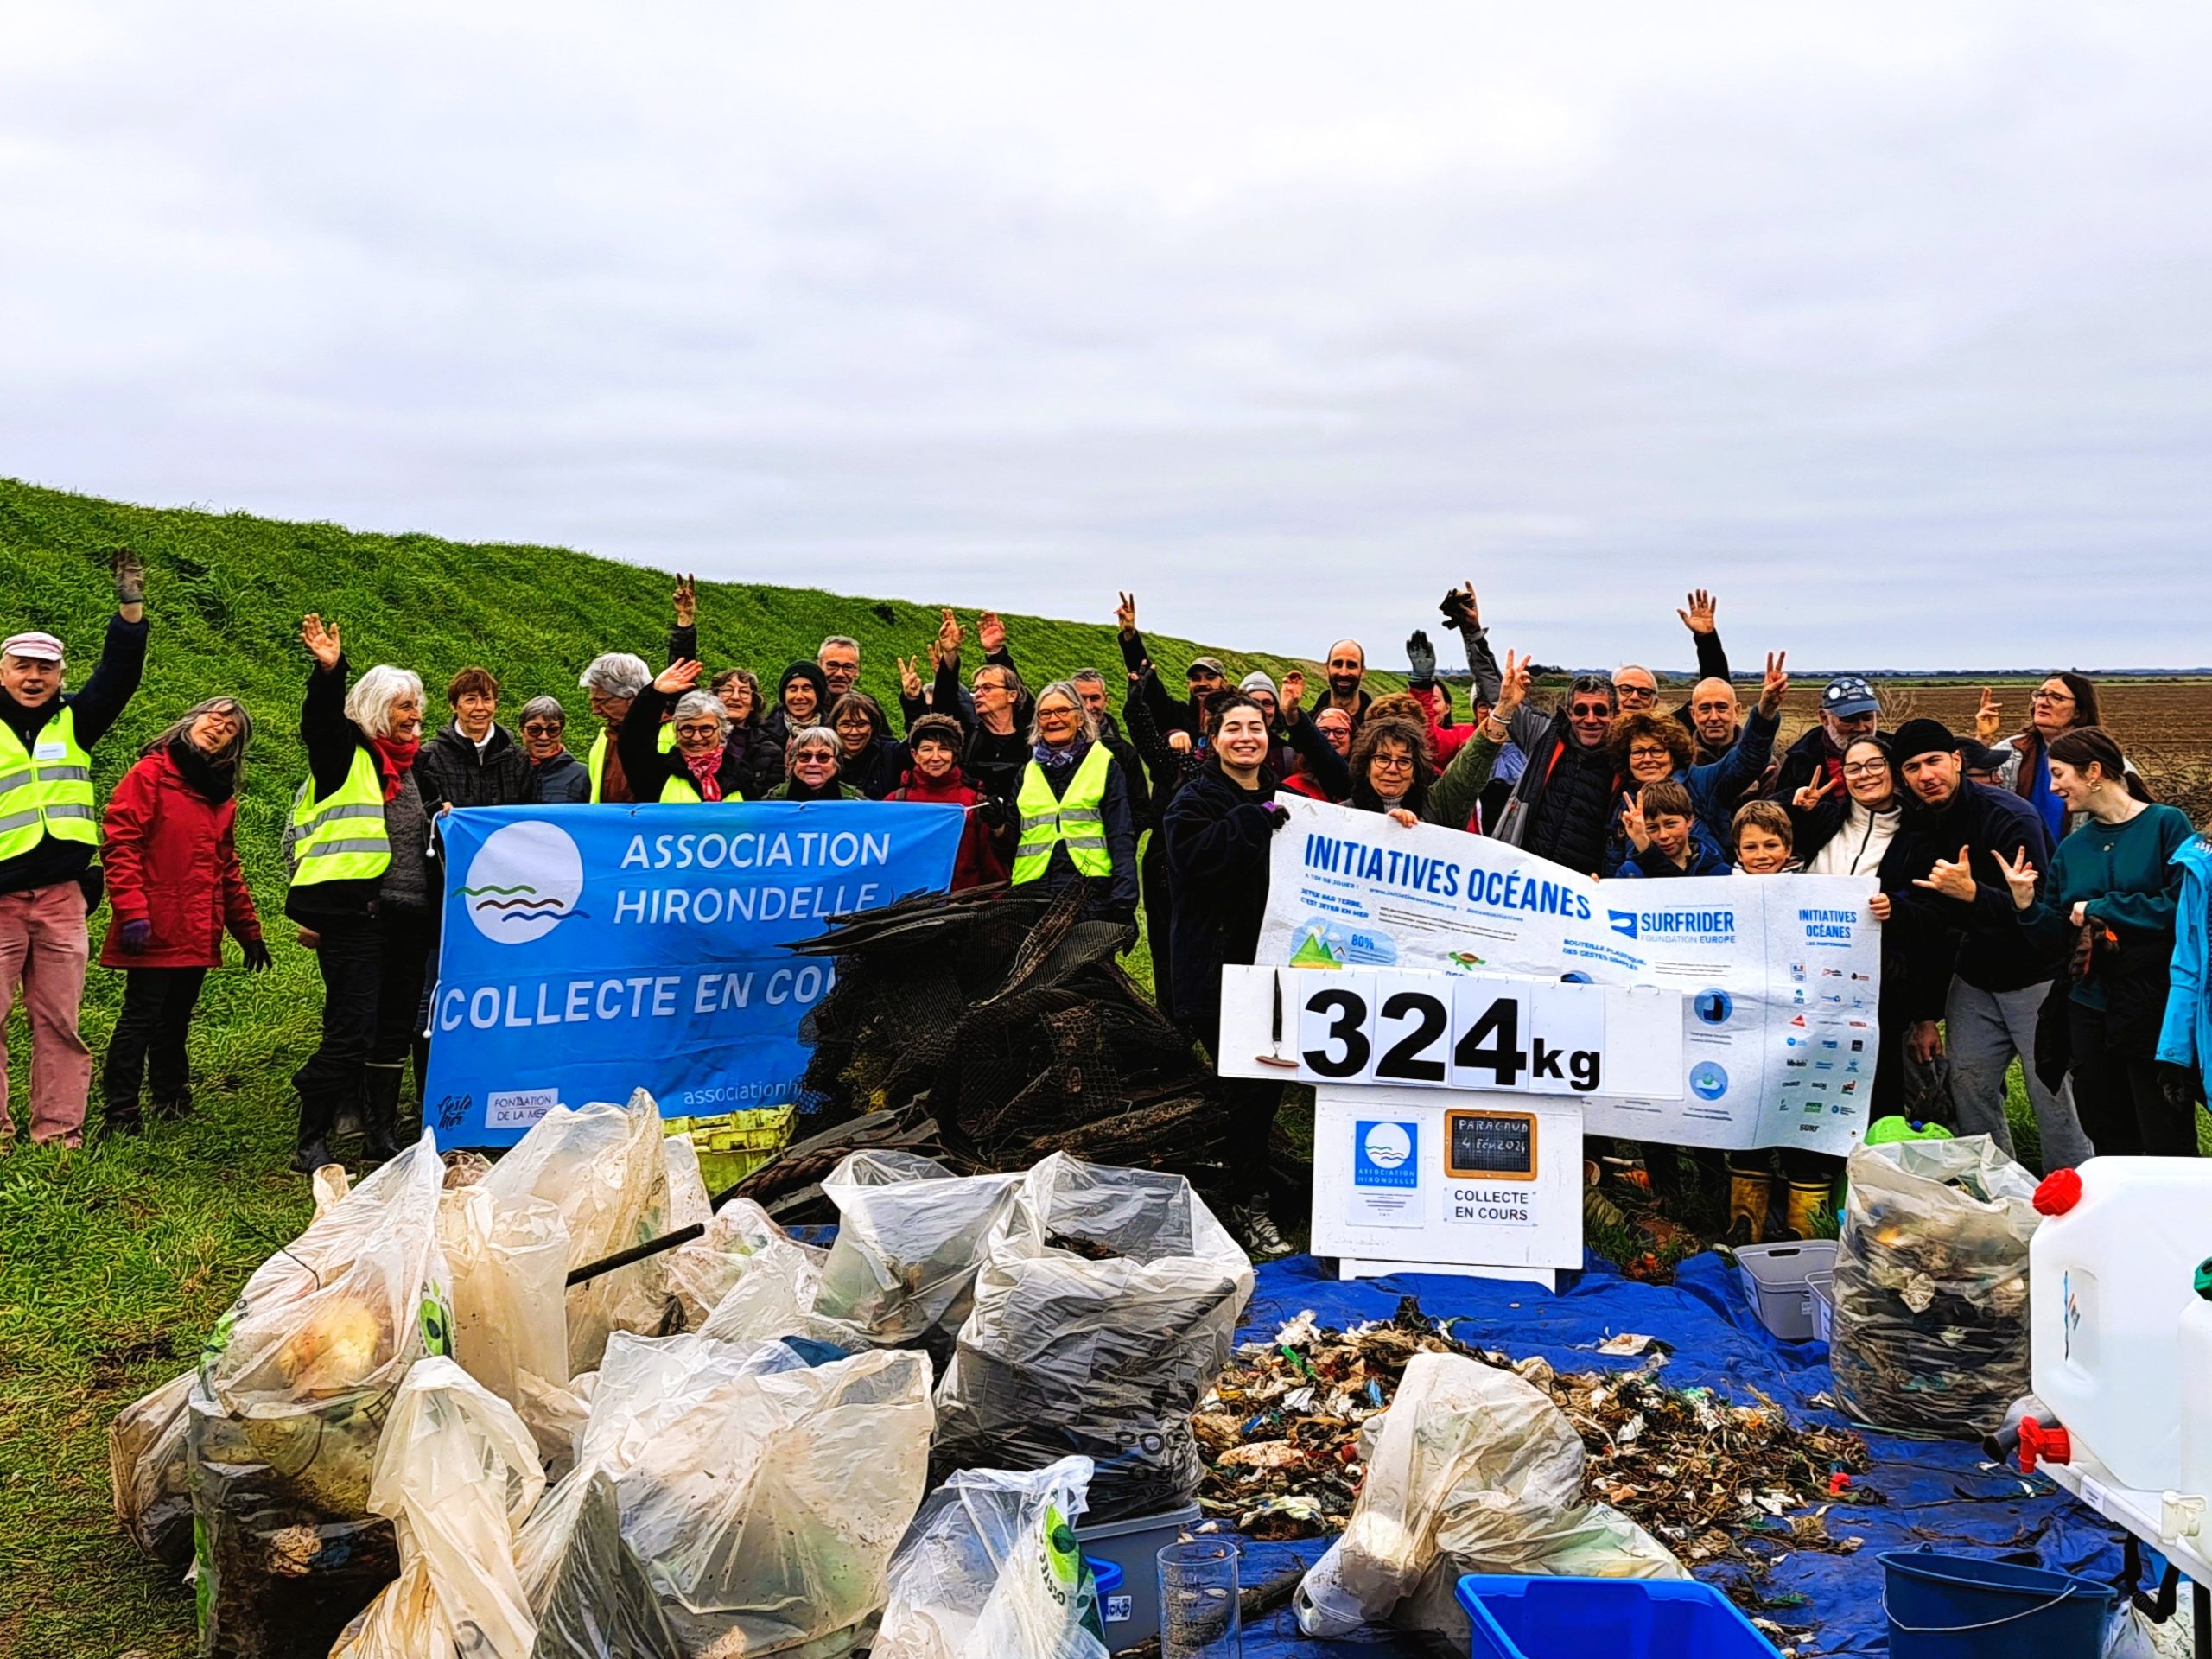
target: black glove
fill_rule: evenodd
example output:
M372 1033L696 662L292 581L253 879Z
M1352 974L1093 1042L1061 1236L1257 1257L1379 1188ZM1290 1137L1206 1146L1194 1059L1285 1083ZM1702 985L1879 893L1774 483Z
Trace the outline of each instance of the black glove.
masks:
M2170 1108L2193 1117L2195 1107L2206 1099L2203 1077L2195 1068L2164 1061L2157 1063L2155 1069L2164 1097Z
M1260 804L1260 810L1268 817L1270 833L1278 832L1286 825L1289 819L1287 809L1278 801L1271 801Z
M1415 630L1408 639L1406 646L1410 667L1409 683L1414 687L1426 689L1434 685L1437 658L1434 649L1424 630Z
M118 944L124 953L136 955L143 952L150 942L153 931L150 920L141 918L124 922L118 931Z
M270 950L263 938L256 938L242 942L244 966L249 973L257 973L268 969L274 964Z
M1462 588L1449 590L1440 602L1440 610L1447 625L1461 630L1477 619L1468 607L1467 594Z

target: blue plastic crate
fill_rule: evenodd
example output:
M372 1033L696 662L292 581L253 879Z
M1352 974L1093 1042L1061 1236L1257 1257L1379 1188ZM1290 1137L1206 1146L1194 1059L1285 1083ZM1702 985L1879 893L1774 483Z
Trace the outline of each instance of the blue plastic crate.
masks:
M1719 1591L1694 1581L1487 1575L1468 1575L1458 1580L1457 1598L1471 1621L1471 1659L1777 1659L1777 1651Z

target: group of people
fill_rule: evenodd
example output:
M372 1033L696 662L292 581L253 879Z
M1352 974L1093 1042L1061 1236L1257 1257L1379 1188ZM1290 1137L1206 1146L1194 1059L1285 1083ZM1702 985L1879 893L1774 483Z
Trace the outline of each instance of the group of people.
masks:
M300 636L314 662L299 724L308 764L288 817L286 912L315 954L325 987L321 1044L298 1071L298 1169L320 1166L341 1125L359 1120L365 1159L392 1155L406 1065L422 1066L442 884L440 818L452 808L520 804L893 799L950 804L967 814L954 886L1084 887L1094 915L1147 930L1160 1006L1213 1054L1223 966L1254 959L1283 792L1502 839L1574 871L1627 879L1835 873L1875 877L1885 956L1873 1114L1903 1110L1909 1072L1946 1062L1953 1127L2012 1144L2004 1108L2006 1069L2022 1060L2048 1169L2101 1152L2193 1155L2205 1014L2205 919L2180 903L2185 879L2204 882L2212 855L2182 812L2157 804L2099 719L2095 686L2072 672L2045 680L2017 734L1986 696L1971 736L1918 718L1884 733L1872 685L1848 674L1824 686L1815 726L1778 749L1786 658L1771 652L1748 709L1731 677L1711 594L1694 592L1681 612L1701 675L1684 703L1662 710L1659 678L1641 664L1574 676L1550 709L1538 706L1527 660L1494 655L1471 583L1447 592L1439 608L1467 660L1470 706L1458 709L1425 630L1408 639L1409 689L1378 696L1358 641L1333 643L1310 703L1304 674L1230 676L1215 657L1193 657L1177 690L1162 681L1127 594L1116 607L1121 715L1100 668L1030 689L992 612L975 629L981 659L963 673L969 632L949 608L923 655L896 661L898 723L861 683L861 645L835 634L766 690L752 671L702 665L694 582L680 581L664 669L626 652L593 658L578 679L599 728L578 757L558 698L531 699L509 732L493 673L465 666L444 687L449 718L429 738L421 676L390 664L353 676L336 626L308 614ZM32 1030L32 1137L79 1141L93 1068L76 1025L100 881L114 912L101 961L127 976L102 1077L104 1125L124 1135L190 1108L186 1028L227 931L255 969L271 959L234 848L235 800L253 724L234 699L197 704L154 737L99 813L88 757L137 688L147 643L143 569L127 553L115 559L116 610L99 668L71 693L60 642L34 631L0 644L0 1000L22 991ZM1730 1211L1738 1237L1810 1230L1834 1173L1828 1160L1796 1154L1732 1160ZM1236 1143L1264 1146L1281 1086L1224 1080ZM1241 1160L1236 1226L1263 1253L1282 1243L1267 1209L1265 1160ZM1662 1191L1681 1178L1672 1154L1644 1161ZM14 1135L0 1077L0 1138Z

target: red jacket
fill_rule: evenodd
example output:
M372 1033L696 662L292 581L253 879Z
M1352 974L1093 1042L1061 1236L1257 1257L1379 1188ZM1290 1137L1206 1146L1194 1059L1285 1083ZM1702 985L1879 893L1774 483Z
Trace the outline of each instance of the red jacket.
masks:
M958 891L1007 880L1007 867L994 841L993 832L975 808L988 806L990 798L968 785L957 765L942 781L933 784L911 769L903 773L900 786L884 798L887 800L950 804L967 809L964 829L957 852L951 890Z
M164 750L141 759L117 785L106 809L102 859L113 919L99 961L107 967L213 968L221 963L221 938L226 927L242 943L261 938L261 926L240 868L233 841L234 799L215 804L188 786L170 755ZM121 950L122 925L131 920L150 920L153 931L145 949L133 955Z

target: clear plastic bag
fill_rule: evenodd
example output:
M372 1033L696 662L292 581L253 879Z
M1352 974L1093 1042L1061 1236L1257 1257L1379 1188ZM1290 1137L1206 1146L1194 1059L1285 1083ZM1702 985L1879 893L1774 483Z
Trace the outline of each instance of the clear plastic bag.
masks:
M1090 1457L1096 1468L1088 1492L1093 1518L1114 1521L1187 1503L1205 1474L1189 1421L1193 1407L1226 1362L1254 1279L1249 1261L1181 1176L1087 1163L1057 1153L1033 1166L990 1236L973 1304L938 1392L938 1468L1039 1469L1070 1453Z
M849 1154L823 1181L823 1190L839 1211L840 1230L823 1265L815 1312L856 1326L874 1345L896 1345L918 1341L935 1328L954 1333L968 1314L987 1236L1013 1202L1022 1179L1017 1173L957 1178L932 1160L907 1151L862 1151Z
M846 1350L863 1345L858 1332L813 1313L826 1250L779 1236L763 1242L747 1260L741 1275L700 1325L700 1334L723 1342L751 1346L789 1336L805 1338Z
M626 1107L599 1102L575 1109L556 1105L486 1175L480 1185L500 1201L533 1196L558 1207L569 1236L569 1268L596 1262L668 1231L669 1171L658 1109L650 1094L639 1089ZM577 1286L566 1295L570 1375L594 1369L610 1333L617 1330L649 1333L659 1329L666 1311L665 1276L661 1257L651 1257Z
M1471 1573L1677 1579L1689 1576L1665 1548L1617 1511L1583 1498L1584 1445L1573 1426L1543 1391L1514 1374L1462 1356L1425 1352L1413 1357L1389 1409L1362 1431L1366 1474L1345 1531L1306 1574L1296 1595L1299 1622L1308 1637L1342 1637L1363 1624L1389 1622L1465 1645L1469 1627L1452 1593L1459 1576Z
M544 1551L542 1582L531 1599L537 1621L537 1637L531 1659L683 1659L682 1649L668 1624L643 1564L621 1535L620 1502L613 1478L603 1471L588 1471L569 1510L563 1515L557 1541Z
M525 1375L557 1387L569 1377L566 1306L569 1244L565 1224L556 1206L534 1197L499 1198L479 1185L445 1192L439 1210L439 1236L451 1279L455 1357L471 1376L511 1405L520 1407Z
M381 1167L258 1268L217 1325L203 1353L200 1376L216 1407L238 1421L249 1446L307 1497L334 1516L364 1516L382 1418L408 1369L420 1357L450 1352L451 1310L447 1274L437 1241L436 1216L442 1169L429 1133Z
M662 1142L669 1188L665 1227L670 1232L694 1224L705 1224L712 1219L714 1212L696 1145L687 1135L664 1135Z
M187 1452L188 1403L197 1373L187 1371L134 1403L118 1416L110 1432L110 1471L115 1513L126 1535L143 1554L165 1565L182 1568L192 1558L192 1507Z
M788 1236L756 1202L738 1198L728 1202L707 1222L703 1235L666 1253L668 1288L681 1309L684 1331L698 1331L713 1308L734 1287L755 1254L772 1240L788 1240Z
M884 1601L888 1560L924 1495L931 1419L927 1357L913 1351L870 1351L812 1368L782 1342L745 1347L695 1334L653 1340L619 1335L610 1341L574 1470L542 1503L518 1546L518 1563L535 1606L553 1582L594 1473L613 1478L621 1503L622 1534L643 1561L671 1625L690 1659L786 1653L825 1656L846 1652Z
M370 1506L394 1523L403 1563L400 1577L349 1624L331 1652L331 1659L531 1659L537 1627L514 1564L514 1531L538 1500L545 1484L530 1434L512 1408L449 1359L428 1359L410 1370L392 1407L374 1471Z
M1983 1135L1860 1147L1847 1166L1849 1191L1832 1287L1835 1300L1830 1358L1839 1399L1853 1417L1880 1427L1974 1440L2001 1424L2011 1402L2030 1391L2029 1245L2040 1217L2031 1204L2037 1180Z
M1087 1459L1071 1456L1036 1471L968 1471L956 1473L927 1497L890 1565L889 1601L871 1649L872 1659L1106 1659L1106 1646L1084 1618L1095 1607L1071 1527L1083 1510L1092 1465Z

